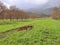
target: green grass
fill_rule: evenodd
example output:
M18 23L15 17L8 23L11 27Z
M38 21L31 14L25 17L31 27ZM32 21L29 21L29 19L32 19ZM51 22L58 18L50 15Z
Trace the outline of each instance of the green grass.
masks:
M47 19L33 19L33 20L25 22L19 21L21 22L14 22L11 24L6 25L8 24L5 25L0 25L1 29L0 27L0 32L7 31L9 29L16 28L20 26L27 25L31 24L32 25L35 27L31 30L25 30L17 32L11 33L13 34L8 34L5 38L1 39L0 40L0 45L60 45L60 21L59 20ZM14 28L14 26L15 26L15 27Z
M8 30L16 28L22 26L27 25L33 22L31 20L30 22L30 18L28 22L27 20L26 22L19 20L21 21L14 20L16 21L11 20L13 21L7 20L0 20L0 32L4 32Z

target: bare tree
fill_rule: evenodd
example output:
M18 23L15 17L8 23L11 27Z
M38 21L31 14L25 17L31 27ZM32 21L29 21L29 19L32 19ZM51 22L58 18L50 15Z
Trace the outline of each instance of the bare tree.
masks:
M59 8L55 7L54 9L53 7L52 18L56 19L60 19L60 12Z
M0 18L3 19L4 19L4 14L3 13L7 8L0 0Z

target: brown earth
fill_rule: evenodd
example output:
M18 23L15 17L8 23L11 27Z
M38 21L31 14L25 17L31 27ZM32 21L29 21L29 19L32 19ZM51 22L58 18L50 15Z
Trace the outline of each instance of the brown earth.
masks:
M0 39L4 38L4 37L8 36L8 35L18 31L26 30L30 30L34 27L31 25L27 25L29 26L24 26L14 29L13 29L0 33Z

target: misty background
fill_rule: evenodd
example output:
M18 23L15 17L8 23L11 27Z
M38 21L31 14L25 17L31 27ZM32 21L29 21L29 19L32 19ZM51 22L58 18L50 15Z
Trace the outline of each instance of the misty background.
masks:
M60 0L0 0L2 2L7 6L5 7L9 7L8 8L13 5L20 9L21 9L27 12L36 13L42 15L42 14L46 15L50 15L52 11L53 8L55 7L59 7L60 5Z

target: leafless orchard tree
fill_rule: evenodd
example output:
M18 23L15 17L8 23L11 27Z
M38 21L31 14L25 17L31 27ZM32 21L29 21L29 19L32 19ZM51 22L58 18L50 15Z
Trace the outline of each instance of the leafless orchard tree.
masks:
M55 7L54 9L53 7L52 18L55 19L60 19L60 8Z

